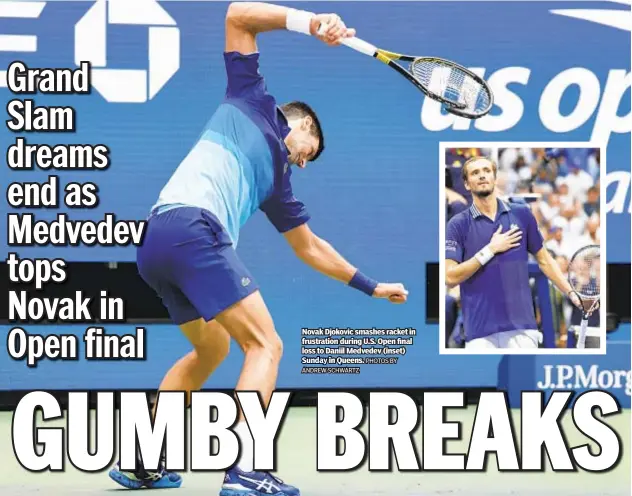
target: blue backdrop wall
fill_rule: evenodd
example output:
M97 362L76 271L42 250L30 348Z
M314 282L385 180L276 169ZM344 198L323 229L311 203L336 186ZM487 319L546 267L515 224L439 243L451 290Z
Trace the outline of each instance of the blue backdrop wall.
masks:
M595 141L607 144L608 256L608 262L630 262L630 31L551 12L556 9L624 9L622 5L603 2L341 2L299 3L298 7L319 12L335 11L366 40L395 51L442 56L483 70L496 86L497 105L490 116L478 122L449 125L415 89L390 70L345 47L329 48L305 36L280 31L260 36L261 70L277 100L304 99L320 114L328 141L322 160L293 175L295 190L313 215L312 228L375 279L404 282L410 291L409 303L400 307L370 299L304 267L260 213L243 230L238 251L259 282L285 344L280 387L359 386L483 386L497 384L499 358L439 356L438 326L426 324L426 262L439 262L438 184L443 180L439 154L439 141ZM109 103L97 90L86 96L35 96L38 105L72 105L78 113L76 134L27 134L28 143L106 143L111 149L112 166L104 172L61 172L61 182L96 180L99 184L101 203L97 209L72 213L73 217L101 219L107 211L126 219L143 219L168 177L187 152L224 94L225 78L222 56L226 2L160 2L172 21L149 22L179 29L179 68L154 97L143 103ZM11 361L0 351L0 389L49 387L154 387L170 362L187 348L174 326L149 325L149 358L145 364L46 363L33 371ZM309 376L300 374L300 332L302 327L416 327L418 336L398 365L365 367L359 376ZM0 31L11 34L30 33L38 35L38 52L18 55L31 67L73 67L77 41L74 26L94 4L90 2L48 2L38 19L0 19ZM107 68L145 69L149 67L147 25L107 25ZM47 247L20 248L22 257L62 257L70 261L133 261L134 248ZM236 349L211 384L230 388L242 359ZM570 115L580 99L588 109L586 115L563 131L552 126L553 117ZM44 181L48 174L41 171L5 173L0 176L2 191L20 175L31 181ZM566 79L569 88L556 100L546 85L559 78ZM0 133L3 149L16 139L5 128ZM622 353L616 367L630 369L629 354ZM59 211L37 211L37 219L52 219ZM0 62L4 67L13 59L10 53L1 53ZM2 236L1 257L11 251ZM0 92L7 101L13 97L5 87ZM30 325L29 330L62 330ZM9 207L3 200L1 223ZM74 326L63 326L63 330L80 331ZM619 129L610 133L613 119Z

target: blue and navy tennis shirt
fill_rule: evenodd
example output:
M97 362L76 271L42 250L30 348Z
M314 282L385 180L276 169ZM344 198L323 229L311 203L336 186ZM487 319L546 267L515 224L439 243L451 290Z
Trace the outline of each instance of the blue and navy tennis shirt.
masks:
M518 330L537 329L528 272L528 258L530 253L535 255L543 246L543 239L538 229L537 222L527 205L523 204L506 202L499 199L496 219L492 220L480 212L474 204L464 211L454 216L449 222L446 229L445 252L446 258L461 263L468 260L489 243L497 228L502 225L502 232L506 232L513 226L518 226L522 233L520 246L499 254L467 280L460 284L461 302L464 326L467 341L488 336L500 332Z
M265 81L259 71L259 53L245 55L237 52L226 52L224 57L227 74L227 87L225 98L207 124L196 144L178 167L159 195L159 199L152 209L166 210L184 205L206 209L216 216L230 236L236 248L240 229L257 210L261 209L279 232L286 232L310 219L304 205L294 197L290 181L291 171L288 161L288 152L284 139L290 131L287 120L266 88Z

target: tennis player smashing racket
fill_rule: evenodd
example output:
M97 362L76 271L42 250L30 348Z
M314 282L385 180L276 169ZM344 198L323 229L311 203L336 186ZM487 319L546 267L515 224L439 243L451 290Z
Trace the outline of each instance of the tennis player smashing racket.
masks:
M171 317L194 348L168 371L160 386L160 391L198 391L228 354L232 337L245 355L236 391L259 391L264 408L268 407L276 383L283 345L256 281L236 252L241 227L260 209L284 237L298 258L313 269L371 297L384 299L395 304L406 303L408 292L402 284L379 282L365 275L307 227L310 217L304 204L294 196L290 179L294 165L300 170L318 158L324 147L324 134L316 113L306 103L297 101L278 106L259 70L258 34L274 30L288 30L316 37L327 45L341 45L341 39L356 35L334 14L315 14L272 4L239 2L231 4L226 15L224 57L228 84L223 101L210 119L193 148L176 169L151 209L144 241L137 254L138 272L161 298ZM220 496L298 496L301 491L268 472L254 470L253 443L249 428L241 413L234 430L240 441L240 459L225 474ZM163 462L149 467L139 458L135 467L116 465L108 474L117 483L131 489L178 488L182 482L180 475L167 470ZM329 26L323 33L316 32L323 22Z
M572 257L568 269L568 276L569 282L572 287L572 292L580 302L580 308L582 311L582 318L576 347L581 349L585 348L586 336L588 325L588 318L599 308L600 302L600 249L599 245L589 245L579 249Z

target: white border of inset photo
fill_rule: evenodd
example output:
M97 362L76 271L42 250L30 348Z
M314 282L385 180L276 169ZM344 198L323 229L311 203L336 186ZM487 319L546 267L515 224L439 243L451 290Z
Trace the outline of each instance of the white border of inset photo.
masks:
M607 276L606 220L606 193L604 180L606 168L606 147L595 143L585 142L491 142L461 141L457 142L439 142L439 149L439 258L439 328L440 354L463 355L606 355L606 336L607 280L602 281L600 301L600 323L599 330L600 344L599 348L588 348L584 349L570 348L508 349L478 349L474 351L466 348L446 348L445 309L446 286L445 281L445 238L446 222L445 199L445 186L446 150L450 148L485 148L497 150L501 148L599 148L601 177L600 186L600 199L601 233L600 240L601 252L604 256L600 256L600 268L603 279Z

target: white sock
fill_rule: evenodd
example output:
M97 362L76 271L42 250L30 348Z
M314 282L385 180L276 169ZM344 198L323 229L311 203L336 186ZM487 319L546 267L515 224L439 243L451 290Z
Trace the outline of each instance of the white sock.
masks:
M240 440L241 448L240 458L237 465L241 471L248 472L252 472L254 463L254 454L253 441L248 427L246 421L239 421L234 430Z

